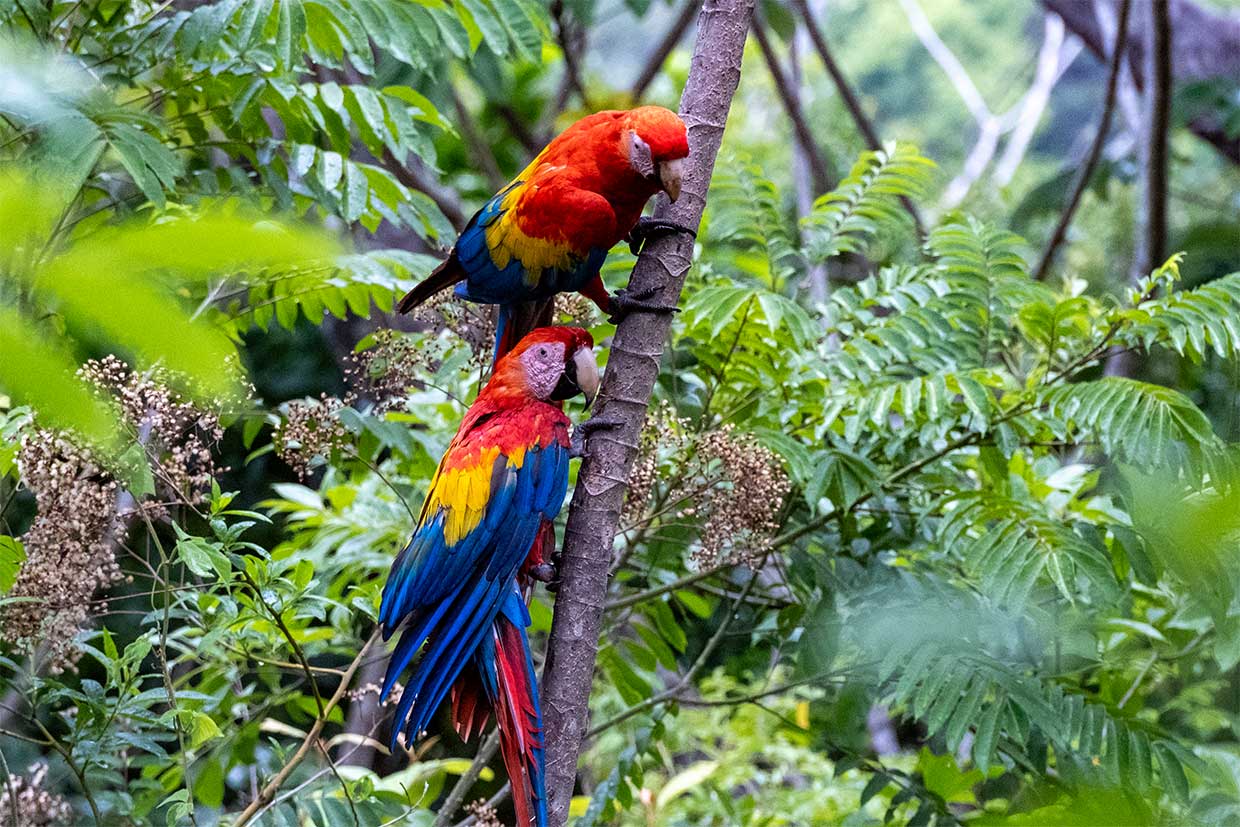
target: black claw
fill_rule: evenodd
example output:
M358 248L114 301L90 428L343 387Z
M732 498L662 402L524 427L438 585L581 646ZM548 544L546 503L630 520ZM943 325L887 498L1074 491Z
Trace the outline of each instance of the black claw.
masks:
M639 255L645 244L650 238L673 233L685 233L696 239L696 231L690 228L672 221L642 216L628 234L629 248L634 255Z
M591 434L597 431L621 427L623 423L618 420L607 419L603 417L597 416L579 424L574 428L570 442L570 457L577 458L584 456L586 447L586 442Z
M678 307L648 300L659 292L659 288L651 288L638 292L632 291L626 288L619 291L611 296L609 322L614 325L631 313L637 311L656 313L676 313L680 311Z

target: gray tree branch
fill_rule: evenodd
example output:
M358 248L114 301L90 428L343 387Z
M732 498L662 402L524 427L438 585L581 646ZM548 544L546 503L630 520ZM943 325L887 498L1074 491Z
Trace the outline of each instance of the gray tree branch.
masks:
M669 315L638 312L625 318L617 328L598 404L600 415L623 423L617 429L595 433L580 471L568 518L561 568L562 584L558 592L544 675L544 706L550 824L555 827L566 824L581 745L588 726L590 696L613 545L628 480L671 323ZM655 215L692 228L698 227L731 102L740 78L743 51L755 0L705 0L699 18L697 39L679 113L688 125L690 155L681 195L675 204L660 203ZM676 302L692 262L694 240L680 233L653 240L637 261L630 282L635 291L654 289L663 302Z
M1146 79L1143 96L1140 150L1140 194L1134 240L1135 247L1129 281L1136 283L1164 261L1167 255L1168 139L1172 77L1172 32L1168 0L1148 0L1133 23L1143 22L1143 75ZM1132 376L1138 368L1138 356L1128 349L1112 354L1104 368L1107 375Z
M1063 242L1076 210L1101 157L1115 109L1119 79L1127 36L1131 4L1131 0L1123 0L1120 7L1115 36L1111 51L1110 63L1099 125L1091 146L1077 173L1068 201L1033 272L1034 279L1040 281L1046 278L1059 246Z
M1190 0L1169 0L1168 18L1175 21L1176 36L1180 47L1172 56L1174 75L1181 83L1219 78L1226 80L1240 77L1240 14L1212 10ZM1083 39L1090 50L1102 60L1107 57L1109 41L1091 3L1074 0L1042 0L1043 6L1062 17L1068 29ZM1240 138L1228 134L1217 117L1208 113L1197 117L1189 124L1189 128L1234 163L1240 163ZM1130 24L1129 64L1138 88L1145 86L1148 14L1135 14ZM1097 0L1098 4L1115 9L1121 0ZM1151 0L1143 0L1138 9L1148 5Z

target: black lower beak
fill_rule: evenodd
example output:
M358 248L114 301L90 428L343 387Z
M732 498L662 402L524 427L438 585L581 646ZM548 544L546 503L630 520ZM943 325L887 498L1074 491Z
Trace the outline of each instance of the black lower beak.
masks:
M550 397L554 401L566 401L583 392L577 380L575 363L570 360L566 365Z

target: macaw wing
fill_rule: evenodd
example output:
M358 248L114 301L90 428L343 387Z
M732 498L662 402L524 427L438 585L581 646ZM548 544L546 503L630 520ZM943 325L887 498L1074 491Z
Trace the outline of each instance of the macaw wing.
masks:
M553 439L546 444L503 453L496 447L479 450L470 446L468 439L452 446L439 465L411 540L395 560L384 588L379 619L386 639L412 612L434 606L478 577L511 579L526 557L543 520L553 519L559 512L567 486L569 450Z
M602 195L569 183L558 167L542 165L526 180L515 180L484 205L457 240L456 255L468 278L457 290L463 298L481 302L505 304L578 289L599 271L607 252L618 240L615 214L609 202Z

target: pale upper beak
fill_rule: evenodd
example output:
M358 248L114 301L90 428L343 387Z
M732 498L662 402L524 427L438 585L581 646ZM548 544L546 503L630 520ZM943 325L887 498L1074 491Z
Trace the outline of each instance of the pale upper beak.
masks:
M575 369L577 384L585 397L587 407L593 402L598 393L600 385L600 376L593 349L584 347L577 350L572 357Z
M672 202L676 201L681 192L685 159L681 158L673 160L658 162L657 167L657 175L660 186Z

